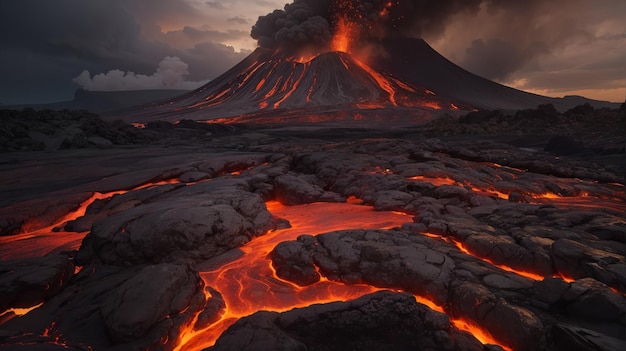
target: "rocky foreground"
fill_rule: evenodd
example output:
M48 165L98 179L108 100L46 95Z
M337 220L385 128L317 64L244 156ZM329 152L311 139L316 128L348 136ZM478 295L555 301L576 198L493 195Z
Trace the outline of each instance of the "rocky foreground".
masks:
M321 126L231 127L208 130L203 125L176 131L191 136L176 143L155 137L139 145L92 149L2 153L1 171L0 240L0 350L149 350L202 349L184 336L195 333L195 340L212 331L232 309L226 291L221 291L204 275L246 254L246 245L288 226L289 218L277 218L266 206L271 200L293 207L317 202L362 204L375 210L408 213L407 222L390 229L368 229L352 226L326 233L312 232L274 245L265 259L277 276L267 277L285 287L304 289L328 280L340 286L365 286L373 292L349 301L318 304L281 312L261 311L233 321L208 350L501 350L623 350L626 346L626 193L623 169L624 155L616 138L599 147L600 139L581 139L585 134L508 130L512 120L489 115L398 130L375 130ZM561 133L581 142L583 149L569 155L545 152L545 147ZM489 332L493 339L485 346L457 322L462 320ZM151 135L171 135L170 127L155 125ZM268 296L258 293L254 300L262 301ZM232 281L234 286L245 285L246 281ZM416 301L429 300L428 306Z

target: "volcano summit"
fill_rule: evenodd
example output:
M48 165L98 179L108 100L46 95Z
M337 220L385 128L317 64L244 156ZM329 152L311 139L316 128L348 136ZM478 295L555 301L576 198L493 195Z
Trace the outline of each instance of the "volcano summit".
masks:
M565 110L586 102L601 108L612 104L577 97L551 98L521 91L494 82L468 72L443 57L421 39L394 38L380 41L374 47L378 52L368 52L368 56L339 51L328 51L315 55L306 50L301 53L291 53L287 50L259 48L241 62L214 80L198 89L173 99L115 116L129 122L145 123L156 120L173 122L181 119L200 120L219 120L224 122L251 121L262 123L288 119L292 121L319 121L326 115L325 120L341 120L357 118L397 120L398 115L408 116L414 122L435 117L443 113L453 114L466 113L476 109L492 109L515 110L535 107L544 104L553 104L558 110Z

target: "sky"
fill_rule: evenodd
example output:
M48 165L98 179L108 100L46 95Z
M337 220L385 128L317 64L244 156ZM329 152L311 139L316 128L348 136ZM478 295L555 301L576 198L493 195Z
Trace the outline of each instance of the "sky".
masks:
M76 88L97 91L143 89L192 89L210 81L243 59L257 47L257 41L251 38L251 29L260 17L285 6L285 0L0 0L0 104L32 104L72 100ZM402 34L423 38L445 57L473 73L519 89L550 96L581 95L594 99L623 102L626 96L626 0L455 0L439 1L417 0L392 0L407 3L413 11L405 20ZM296 2L310 2L314 0L296 0Z

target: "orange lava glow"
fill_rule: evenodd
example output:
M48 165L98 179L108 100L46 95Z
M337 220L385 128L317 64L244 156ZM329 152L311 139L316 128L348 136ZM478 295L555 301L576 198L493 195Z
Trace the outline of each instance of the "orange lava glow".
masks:
M452 322L458 329L466 331L470 333L483 344L488 344L497 345L501 346L504 350L509 351L513 351L511 348L503 345L498 341L494 339L492 335L474 323L473 322L461 319L453 319Z
M267 255L280 242L294 240L302 234L315 234L351 228L370 229L388 229L411 221L411 216L403 213L375 211L371 207L358 205L353 198L347 203L318 203L296 206L285 206L276 201L267 202L268 209L273 215L290 220L291 228L276 230L253 240L240 248L244 255L239 258L214 269L201 272L201 276L207 285L213 287L222 294L227 306L227 310L220 320L204 330L197 331L189 330L183 332L178 350L198 350L213 345L221 333L240 318L261 310L280 312L319 303L350 300L382 289L366 285L346 285L323 278L317 283L302 287L277 277Z
M398 106L395 98L396 92L391 82L378 72L367 65L355 59L355 62L373 78L381 88L389 94L389 100L394 106Z
M0 314L0 324L2 324L13 318L18 316L22 316L34 310L43 305L43 302L29 308L15 308L9 309Z
M332 51L344 52L348 53L350 52L351 40L357 32L354 25L342 18L340 18L337 23L337 27L336 29L330 45Z
M449 178L439 177L439 178L420 176L415 176L413 177L409 177L408 180L424 181L432 184L436 186L449 185L455 185L459 183L453 179Z
M508 272L514 273L521 276L537 281L542 281L546 278L544 276L531 272L520 270L514 269L506 265L502 265L496 264L491 260L486 258L480 257L470 252L461 242L456 239L447 237L444 240L451 242L456 245L459 250L467 254L480 259L481 260L501 269Z
M482 343L485 344L500 345L505 351L512 351L512 349L503 345L498 341L487 331L483 329L474 322L459 318L451 319L452 323L457 329L468 332L471 334ZM425 305L433 310L442 313L446 313L443 307L433 302L433 301L418 295L414 295L417 302ZM436 235L428 233L427 236L432 237L440 237Z
M141 185L129 190L120 190L103 193L97 192L93 193L88 199L79 204L75 210L55 220L52 224L42 225L36 221L32 221L24 224L19 234L0 237L0 260L9 260L40 257L54 251L77 250L80 246L82 240L87 233L85 232L67 232L59 229L64 227L69 222L75 220L85 215L88 207L97 200L107 199L119 194L123 194L134 190L138 190L161 185L179 183L178 179L171 179L162 181L152 182Z

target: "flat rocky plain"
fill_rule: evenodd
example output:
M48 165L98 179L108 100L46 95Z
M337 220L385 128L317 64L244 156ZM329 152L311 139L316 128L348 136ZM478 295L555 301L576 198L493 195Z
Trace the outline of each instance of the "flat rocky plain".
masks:
M336 124L216 125L182 122L176 125L155 122L142 129L100 123L96 117L48 117L17 128L21 139L15 143L14 119L4 124L5 144L0 163L0 350L196 350L437 350L626 350L626 155L624 151L624 111L600 111L583 107L562 114L546 106L512 115L486 111L416 126L364 128L362 122ZM274 245L263 259L272 267L271 281L299 290L329 281L338 286L365 287L371 291L353 299L258 312L229 321L217 339L204 345L189 342L212 332L236 306L203 275L248 254L245 246L290 226L289 218L278 218L267 204L273 201L293 208L313 203L356 204L372 208L376 213L405 214L407 221L391 228L363 228L352 221L339 231L306 233ZM494 340L481 342L457 321L464 321L488 332ZM246 281L232 280L232 286L244 286ZM268 297L260 292L254 299L261 302Z

